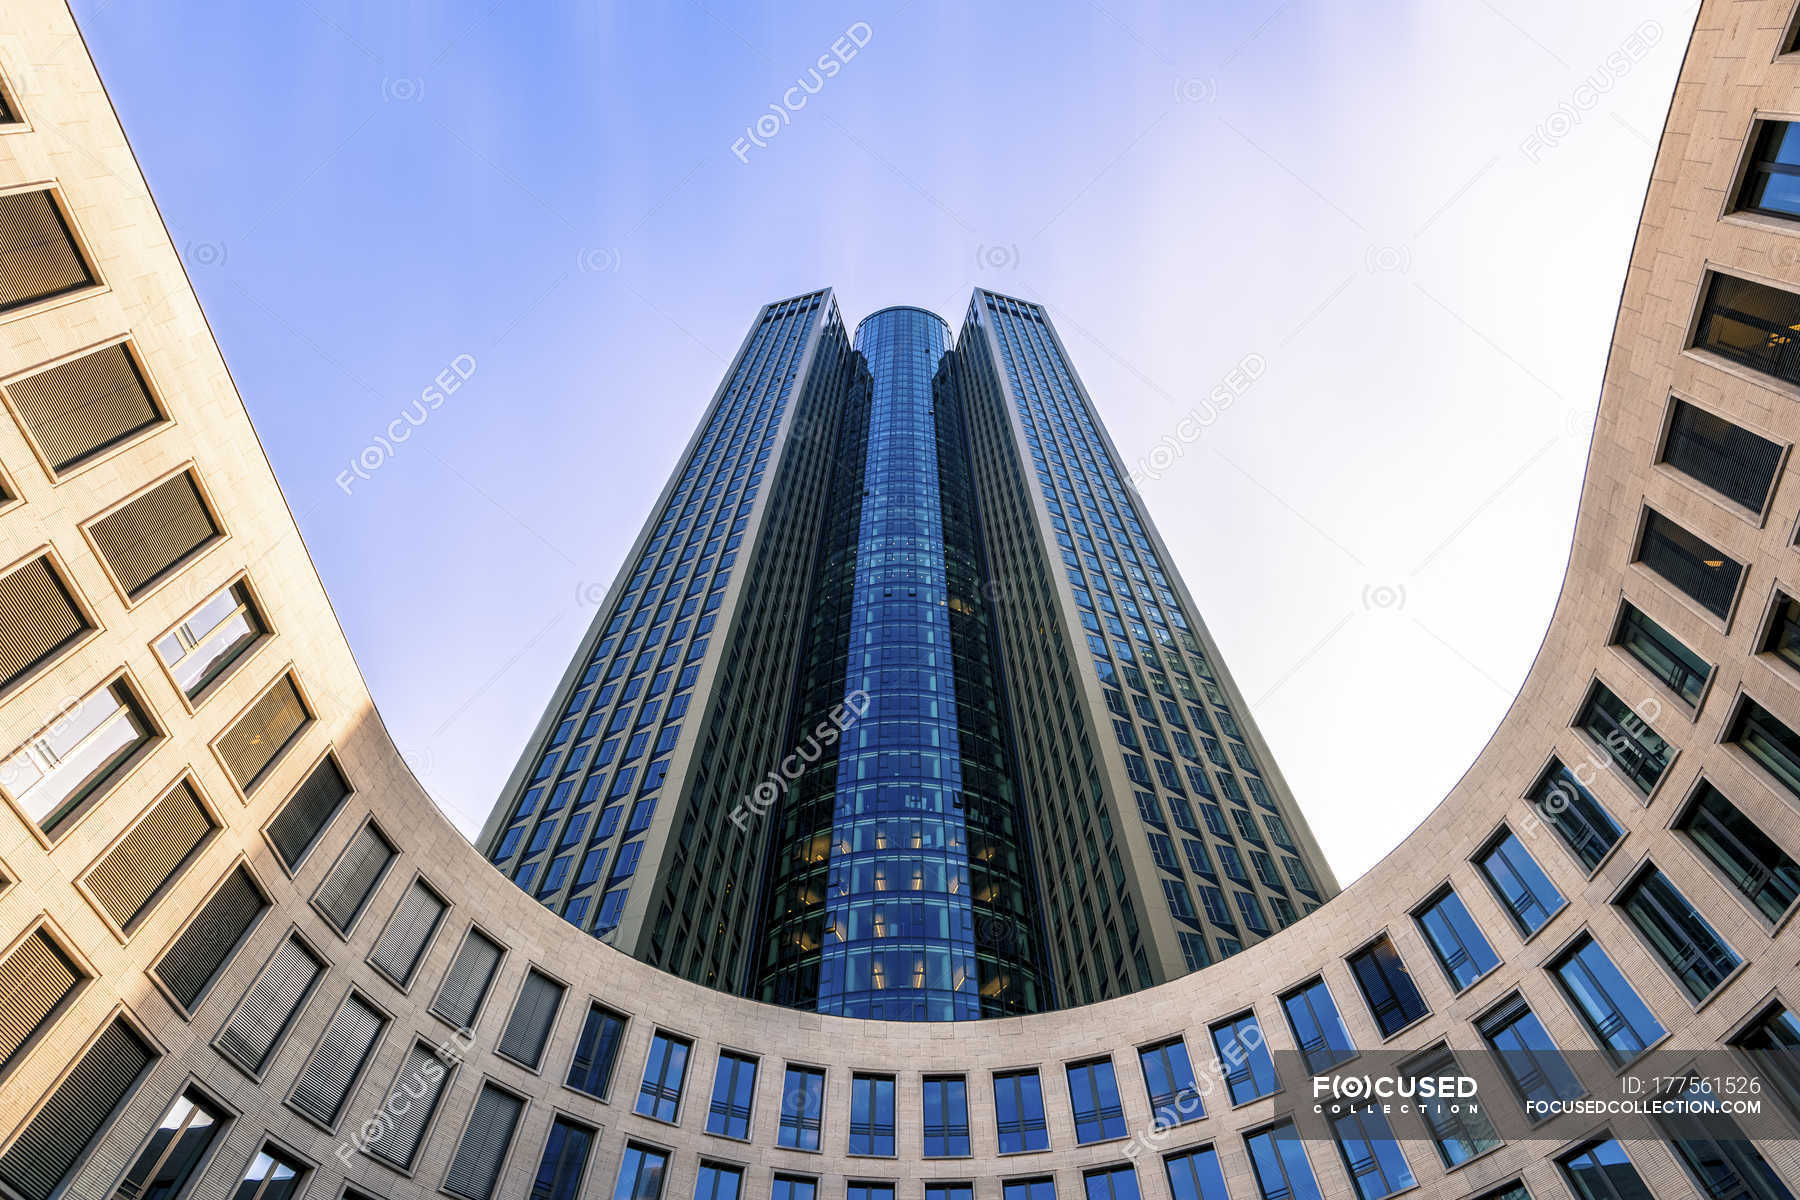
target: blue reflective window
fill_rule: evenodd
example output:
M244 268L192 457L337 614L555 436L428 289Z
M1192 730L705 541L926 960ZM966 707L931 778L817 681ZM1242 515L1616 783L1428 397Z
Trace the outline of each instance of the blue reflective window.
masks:
M1454 890L1446 887L1414 915L1441 968L1455 990L1461 991L1498 964L1498 957Z
M1598 943L1585 934L1551 966L1564 991L1591 1032L1599 1039L1612 1060L1620 1066L1638 1056L1666 1032Z
M1046 1118L1039 1074L1035 1069L995 1074L994 1089L999 1154L1011 1154L1049 1149Z
M1212 1025L1210 1032L1233 1103L1240 1104L1271 1094L1280 1089L1280 1081L1254 1013L1246 1012L1234 1018Z
M1566 900L1513 833L1506 831L1489 845L1476 860L1481 872L1522 934L1530 936L1564 906Z

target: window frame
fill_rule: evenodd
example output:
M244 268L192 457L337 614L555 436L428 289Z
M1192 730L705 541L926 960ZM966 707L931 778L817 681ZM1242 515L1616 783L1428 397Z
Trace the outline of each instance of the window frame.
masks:
M105 507L80 521L78 527L84 541L115 593L128 611L136 610L233 539L232 527L223 518L222 509L195 460L188 458L165 472L143 483ZM164 567L141 586L135 596L128 591L110 563L93 531L96 526L164 486L183 476L187 478L204 513L213 527L213 534Z
M248 667L276 637L278 632L268 617L268 609L247 568L238 572L187 611L148 643L151 653L179 701L190 715L197 714L201 707L223 691L227 683ZM190 697L176 679L172 667L163 658L157 647L160 642L174 634L216 598L236 587L242 587L248 596L243 606L261 628L255 638L240 650Z
M0 308L0 325L38 315L55 308L110 291L110 283L99 267L92 243L84 234L60 183L51 178L0 187L0 197L21 193L44 192L78 259L87 271L88 282L20 303L10 308ZM0 132L22 132L22 126L0 126ZM9 102L17 94L8 89Z

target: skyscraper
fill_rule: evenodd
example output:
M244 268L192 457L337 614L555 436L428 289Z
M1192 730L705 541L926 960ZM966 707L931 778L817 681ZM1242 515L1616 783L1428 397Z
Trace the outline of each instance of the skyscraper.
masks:
M894 1019L963 1019L1086 1002L1152 985L1228 956L1306 914L1337 888L1041 306L978 290L956 338L942 318L915 307L883 308L847 337L832 294L823 290L763 308L557 690L479 841L493 863L565 919L659 966L719 988L820 1011Z

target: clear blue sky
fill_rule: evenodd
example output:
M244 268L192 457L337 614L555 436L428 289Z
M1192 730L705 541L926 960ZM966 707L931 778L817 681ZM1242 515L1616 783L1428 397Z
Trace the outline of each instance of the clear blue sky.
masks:
M1126 456L1144 456L1248 354L1267 369L1144 493L1333 864L1348 881L1398 841L1461 774L1499 719L1541 639L1563 568L1601 368L1652 154L1691 20L1691 7L1603 0L1135 2L522 4L75 2L78 17L386 721L414 769L466 832L479 824L759 303L832 284L850 320L889 303L924 304L956 324L977 283L1046 302ZM466 354L475 374L367 479L337 479L446 365ZM732 146L857 21L868 42L759 148Z

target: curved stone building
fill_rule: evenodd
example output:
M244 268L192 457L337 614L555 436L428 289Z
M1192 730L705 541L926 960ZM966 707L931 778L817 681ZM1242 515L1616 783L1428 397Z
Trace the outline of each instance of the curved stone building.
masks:
M972 1022L873 1022L741 1000L600 945L489 865L424 796L385 734L70 15L58 0L12 0L0 22L0 883L0 1196L25 1198L709 1197L1373 1200L1396 1194L1592 1200L1787 1198L1800 1183L1796 901L1800 795L1800 495L1785 470L1800 424L1800 228L1789 120L1800 116L1791 0L1704 0L1658 155L1621 305L1567 576L1542 653L1492 742L1431 816L1379 865L1301 922L1191 975L1087 1007ZM1456 1080L1450 1099L1316 1112L1364 1080ZM1622 1099L1709 1092L1733 1108L1700 1122L1625 1113Z

